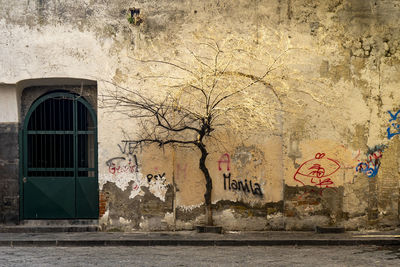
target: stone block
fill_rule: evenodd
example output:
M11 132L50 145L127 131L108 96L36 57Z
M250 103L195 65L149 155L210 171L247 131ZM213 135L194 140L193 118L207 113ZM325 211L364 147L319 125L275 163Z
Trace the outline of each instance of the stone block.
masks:
M10 162L14 162L18 159L19 155L18 150L19 149L18 144L18 124L16 123L0 123L0 159L1 161Z
M3 165L0 165L0 180L13 180L18 181L18 176L19 168L18 164L14 163L7 163Z

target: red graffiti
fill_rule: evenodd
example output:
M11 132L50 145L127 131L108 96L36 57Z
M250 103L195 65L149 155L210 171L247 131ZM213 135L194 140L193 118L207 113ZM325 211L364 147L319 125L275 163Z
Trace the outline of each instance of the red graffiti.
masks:
M340 169L340 164L335 160L328 158L324 158L326 154L322 153L317 153L314 159L309 160L305 162L299 167L294 175L294 180L300 183L305 186L307 181L313 185L323 189L334 187L334 183L329 176L330 176L336 172Z
M311 176L315 175L319 178L323 177L325 173L325 169L320 166L320 164L314 164L313 166L308 169L310 170L314 170L310 172Z
M128 163L124 165L120 164L122 163L117 163L117 164L111 161L107 162L107 163L109 167L109 173L113 174L126 173L134 173L138 171L138 166L137 162L136 157L134 158L135 162L133 162L131 158L129 158Z
M185 164L180 164L178 163L176 167L176 175L177 179L184 179L182 180L186 179L187 173L187 164L183 163Z
M380 150L375 151L373 154L369 154L367 158L368 162L372 162L373 160L377 160L381 158L382 158L382 151Z
M315 183L315 185L320 187L321 189L324 185L326 187L324 188L329 188L330 186L334 184L332 180L329 178L324 179L322 182L320 178L318 182L313 180L314 179L311 179L311 183Z
M226 164L226 171L230 171L230 157L228 153L226 153L222 155L218 161L218 170L220 171L222 170L221 166L221 162L222 163Z
M360 149L359 149L357 154L353 159L355 160L359 158L361 150L360 152Z

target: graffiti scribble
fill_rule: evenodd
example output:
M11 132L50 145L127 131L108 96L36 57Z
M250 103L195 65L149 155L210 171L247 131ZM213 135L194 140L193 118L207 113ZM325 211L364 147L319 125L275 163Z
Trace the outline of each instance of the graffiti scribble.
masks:
M393 136L400 134L400 123L398 122L397 121L398 115L400 114L400 110L394 114L390 111L388 111L389 114L391 118L391 119L388 121L393 123L390 124L392 125L387 128L388 139L390 140ZM393 122L391 121L395 121ZM393 129L393 133L392 131Z
M378 173L379 168L381 163L380 161L382 157L382 155L383 149L377 147L375 148L367 154L367 160L364 162L360 162L356 167L356 171L361 173L365 173L367 176L371 178L375 177Z
M223 173L224 183L224 190L235 191L237 191L247 193L252 193L253 195L260 196L262 197L263 195L260 184L256 182L249 179L249 183L247 179L241 180L235 179L231 179L231 173L227 174Z
M127 161L125 157L115 157L106 161L106 164L109 168L109 173L113 174L120 173L133 173L138 172L138 164L136 155L133 155L133 157L128 159Z
M226 171L230 171L230 157L228 153L226 153L222 155L218 161L218 170L220 171L222 170L221 166L222 162L224 164L226 164Z
M333 181L331 180L331 176L340 169L340 165L338 161L330 158L325 158L325 153L317 153L314 158L305 162L299 167L294 175L294 180L300 183L305 186L308 182L309 183L322 189L321 194L324 189L331 188L335 186Z

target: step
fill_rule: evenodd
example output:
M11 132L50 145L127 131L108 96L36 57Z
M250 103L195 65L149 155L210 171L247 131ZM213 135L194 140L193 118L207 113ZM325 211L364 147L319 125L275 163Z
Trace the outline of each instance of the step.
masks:
M315 232L318 233L343 233L345 232L345 228L344 227L328 226L316 226L315 228Z
M212 233L221 234L222 232L222 227L218 226L202 226L198 225L200 226L196 226L196 229L198 233Z
M0 233L46 233L69 232L95 232L99 231L99 225L98 220L78 219L72 220L22 220L19 225L0 225Z
M49 226L31 226L21 225L17 225L15 226L0 226L0 233L51 233L74 232L95 232L99 231L99 226L97 225L68 225L60 226L62 225L56 226L53 225Z
M54 220L24 220L20 221L20 225L29 226L68 226L81 225L79 226L88 225L98 225L98 222L99 223L97 219L67 219L63 220L57 219L59 220L52 219Z

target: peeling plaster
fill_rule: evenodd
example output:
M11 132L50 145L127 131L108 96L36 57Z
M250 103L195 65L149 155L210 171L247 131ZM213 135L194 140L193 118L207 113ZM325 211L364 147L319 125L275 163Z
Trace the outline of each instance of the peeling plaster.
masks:
M177 207L181 209L185 212L188 212L200 207L204 204L203 203L199 203L199 204L187 206L179 206Z
M123 219L125 218L121 217L120 216L119 221L121 224L125 224L126 225L131 223L131 220Z
M144 177L142 173L138 172L134 172L132 173L105 174L100 176L99 183L101 189L103 188L104 184L108 182L115 183L115 185L123 191L127 190L129 185L131 192L129 198L133 199L137 196L144 196L144 191L140 188L147 187L152 194L161 200L165 202L165 197L167 190L167 185L166 178L164 177L160 179L153 181L153 180L149 183L146 177Z

